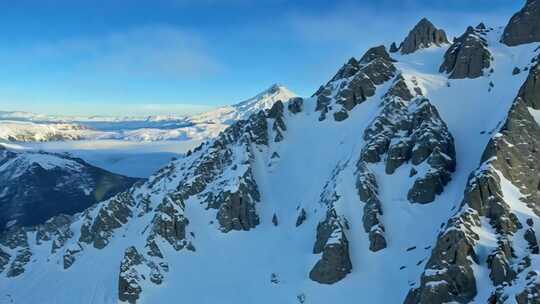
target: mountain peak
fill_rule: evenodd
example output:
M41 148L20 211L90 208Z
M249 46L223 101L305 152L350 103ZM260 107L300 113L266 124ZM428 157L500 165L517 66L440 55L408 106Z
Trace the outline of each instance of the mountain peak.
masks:
M218 122L222 124L229 125L238 120L242 120L247 118L253 114L263 110L269 109L278 101L286 101L297 96L297 95L282 84L278 83L274 83L269 87L261 92L250 98L234 104L230 106L225 106L193 117L191 121L211 121L215 123Z
M273 83L269 88L254 96L248 99L234 105L234 107L241 108L245 107L249 105L260 104L265 108L270 108L276 100L286 101L291 98L298 96L283 85L279 83Z
M286 89L286 87L280 83L273 83L266 91L266 92L273 93L278 91L282 89Z
M409 33L405 39L400 46L402 54L409 54L414 52L419 49L426 48L430 47L434 45L439 46L443 44L449 43L446 34L444 30L436 28L431 21L424 17L419 21Z

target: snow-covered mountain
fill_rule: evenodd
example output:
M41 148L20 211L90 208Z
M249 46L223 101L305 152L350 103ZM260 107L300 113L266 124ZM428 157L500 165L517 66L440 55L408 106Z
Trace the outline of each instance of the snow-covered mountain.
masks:
M94 204L110 197L131 187L138 179L130 178L108 172L90 165L80 159L58 154L38 152L19 151L0 145L0 207L0 232L10 227L17 226L30 226L44 223L47 219L60 214L71 215L84 210Z
M399 45L371 47L360 59L352 58L311 97L274 103L270 109L254 113L248 119L237 121L218 135L156 173L150 179L71 218L57 217L40 226L9 230L0 241L0 298L15 303L170 303L174 301L193 303L540 303L538 228L540 224L540 88L539 84L540 1L529 0L504 28L481 24L469 28L450 44L444 31L423 18Z
M0 140L19 141L25 142L34 141L89 140L114 139L133 141L193 140L204 140L214 137L237 120L246 118L258 111L270 108L274 102L280 100L285 101L296 95L282 85L275 84L261 93L249 99L230 106L226 106L204 113L192 116L152 116L140 118L134 117L72 117L50 116L21 112L0 112Z

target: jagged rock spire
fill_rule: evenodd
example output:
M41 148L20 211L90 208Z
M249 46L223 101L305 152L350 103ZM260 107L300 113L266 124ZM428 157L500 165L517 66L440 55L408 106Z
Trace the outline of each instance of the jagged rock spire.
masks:
M392 63L396 61L390 57L385 47L381 45L369 49L359 60L352 58L347 62L327 84L323 86L313 95L317 97L317 105L316 110L321 112L319 120L325 120L327 114L332 108L331 104L334 103L338 104L338 111L334 112L334 119L337 121L342 121L348 118L348 112L352 110L355 106L363 102L375 94L376 86L381 84L389 80L395 76L396 67ZM334 96L331 96L336 89L337 91Z
M506 27L500 41L509 46L514 46L527 43L536 42L540 42L540 1L536 0L527 0L525 6L512 17Z
M405 39L400 46L401 52L403 54L409 54L414 52L419 49L429 47L433 45L439 46L442 44L449 43L447 39L446 33L441 29L437 29L427 18L422 18L409 33Z

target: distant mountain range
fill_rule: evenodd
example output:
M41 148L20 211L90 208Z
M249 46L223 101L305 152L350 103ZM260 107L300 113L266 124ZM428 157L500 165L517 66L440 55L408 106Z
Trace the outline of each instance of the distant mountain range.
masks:
M311 97L291 97L291 93L276 85L256 99L189 119L193 133L211 137L182 157L168 163L149 178L74 215L53 217L41 225L12 227L0 235L0 301L11 303L123 303L286 304L368 303L441 304L445 303L540 304L540 118L540 0L528 0L504 27L481 24L468 27L454 40L426 18L419 21L399 43L372 47L345 62ZM65 159L62 167L80 173L80 162ZM17 181L17 193L41 194ZM39 154L23 157L40 158L40 168L51 168L58 160L42 162ZM11 178L19 177L19 166L12 166ZM72 183L83 192L88 183ZM399 28L400 20L386 20Z
M51 116L22 112L0 112L0 139L11 141L46 141L115 139L135 141L186 140L202 140L214 137L235 121L246 118L255 112L269 108L277 100L287 100L296 95L284 86L275 84L261 93L249 99L230 106L223 107L204 113L192 116L166 116L132 117L73 117Z
M11 149L0 144L0 231L13 226L28 226L42 224L51 217L61 214L70 215L80 212L94 204L127 189L140 179L126 177L108 172L102 169L92 166L80 159L61 154L21 151Z

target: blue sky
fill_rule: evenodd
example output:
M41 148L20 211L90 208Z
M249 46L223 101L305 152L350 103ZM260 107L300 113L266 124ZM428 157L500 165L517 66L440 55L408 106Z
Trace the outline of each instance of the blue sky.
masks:
M351 56L359 57L370 46L400 41L421 17L428 17L436 26L444 28L450 37L461 34L467 25L477 25L481 20L492 26L505 25L510 16L521 7L524 1L504 0L444 0L438 1L416 0L341 1L229 0L22 0L14 1L0 0L0 68L0 110L19 110L55 114L80 115L138 115L171 113L182 114L202 111L209 108L240 101L257 93L278 81L301 95L310 95L323 83Z

